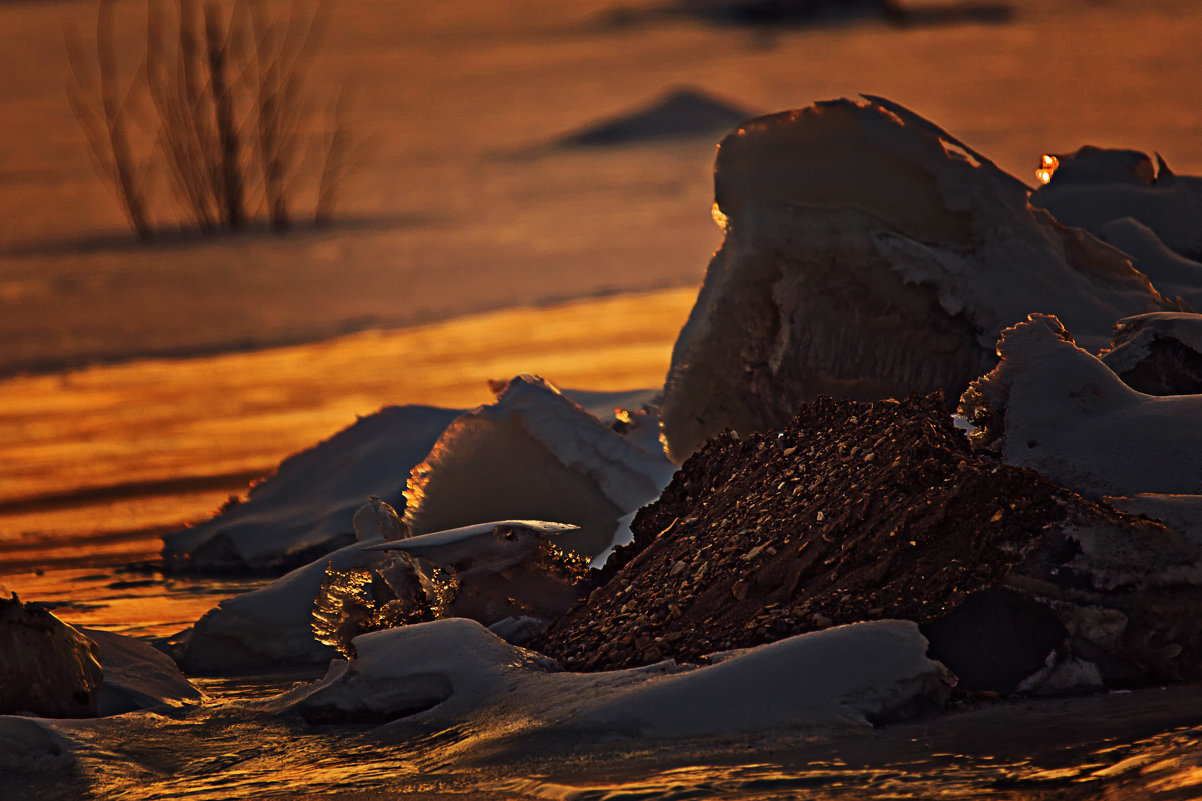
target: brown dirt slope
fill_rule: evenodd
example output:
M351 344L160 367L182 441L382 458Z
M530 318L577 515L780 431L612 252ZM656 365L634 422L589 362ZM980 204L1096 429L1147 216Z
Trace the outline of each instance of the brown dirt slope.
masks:
M574 670L599 670L650 663L666 657L689 662L713 651L749 646L840 623L891 617L929 622L957 607L969 593L1000 583L1038 542L1047 548L1043 534L1069 514L1110 518L1116 513L1055 486L1032 471L1005 466L988 454L975 453L946 413L939 394L870 403L821 399L805 405L783 434L722 435L687 460L659 501L641 510L633 524L636 541L617 553L605 570L613 578L531 644Z

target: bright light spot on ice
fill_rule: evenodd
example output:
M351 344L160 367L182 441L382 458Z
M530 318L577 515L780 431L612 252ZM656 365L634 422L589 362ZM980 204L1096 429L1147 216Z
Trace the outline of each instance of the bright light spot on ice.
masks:
M1049 154L1044 154L1041 159L1041 167L1036 170L1036 177L1042 184L1046 184L1050 181L1052 176L1059 164L1057 157Z

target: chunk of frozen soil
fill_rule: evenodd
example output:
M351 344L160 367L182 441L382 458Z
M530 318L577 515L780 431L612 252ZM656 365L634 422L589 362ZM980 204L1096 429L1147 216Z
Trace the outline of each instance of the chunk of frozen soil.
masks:
M941 389L950 401L995 362L994 345L1002 329L1037 311L1057 313L1092 348L1107 345L1113 321L1123 316L1178 308L1132 268L1123 254L1081 230L1065 228L1043 210L1029 205L1027 187L932 123L885 99L872 97L861 103L839 100L750 120L721 142L715 168L715 215L725 230L724 242L710 263L695 306L675 346L660 413L669 456L678 463L726 428L744 433L783 429L800 402L822 395L867 400Z
M661 659L696 660L713 651L754 645L841 623L888 618L917 621L932 641L932 653L949 654L941 628L932 625L971 603L980 593L1003 587L1026 598L1014 613L977 615L978 626L999 628L948 666L970 687L1014 691L1021 680L1045 668L1050 651L1057 663L1079 657L1094 662L1109 685L1199 675L1202 652L1202 590L1197 586L1202 549L1159 524L1132 517L1058 487L1031 470L1007 466L990 455L973 451L936 395L870 403L821 399L805 405L781 434L718 437L687 461L659 500L635 516L633 544L616 550L604 572L610 579L585 602L529 644L572 669L597 670L652 663ZM1020 649L1000 628L1043 617L1050 624L1016 626L1028 636ZM990 664L1010 658L1003 682L989 678ZM1032 603L1052 613L1030 612Z

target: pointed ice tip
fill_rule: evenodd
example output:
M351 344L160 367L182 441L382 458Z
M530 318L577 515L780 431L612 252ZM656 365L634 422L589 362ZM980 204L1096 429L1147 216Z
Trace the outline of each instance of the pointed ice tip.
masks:
M404 538L408 533L391 505L375 496L370 496L369 501L357 510L352 521L357 541L362 544L375 543Z

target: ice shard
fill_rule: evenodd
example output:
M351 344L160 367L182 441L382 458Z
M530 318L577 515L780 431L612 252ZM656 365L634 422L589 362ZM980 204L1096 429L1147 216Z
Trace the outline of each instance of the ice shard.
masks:
M1029 188L938 127L892 102L870 96L863 102L833 101L749 121L721 142L715 167L715 215L726 235L713 258L694 308L676 344L661 409L662 432L672 460L679 463L707 439L729 428L741 432L782 428L801 402L821 394L865 400L941 389L950 400L995 363L994 344L1002 329L1035 312L1057 313L1092 348L1105 346L1114 320L1134 314L1176 309L1120 252L1080 230L1067 228L1028 201Z
M407 484L404 522L415 535L475 524L483 520L528 519L561 521L578 525L580 530L562 535L557 542L589 558L609 546L618 518L655 498L674 470L663 455L650 453L605 425L542 379L521 375L508 384L495 403L466 412L449 425L424 461L414 467Z

